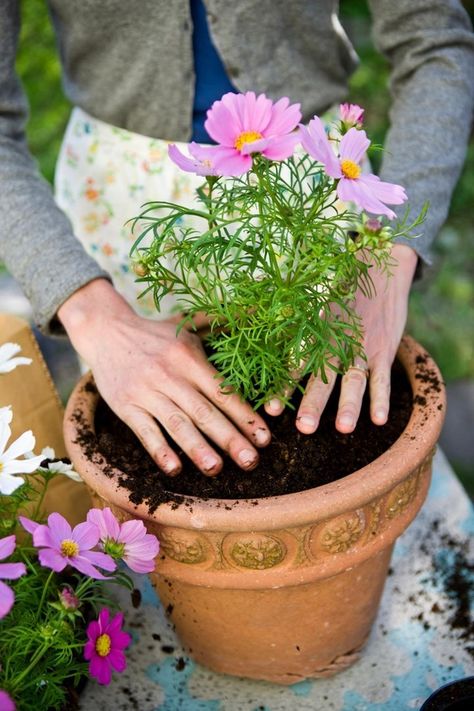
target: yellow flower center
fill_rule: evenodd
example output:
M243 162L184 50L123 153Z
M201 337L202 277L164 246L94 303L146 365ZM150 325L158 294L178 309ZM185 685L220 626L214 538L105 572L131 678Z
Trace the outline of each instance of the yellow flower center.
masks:
M353 161L345 159L341 163L341 169L345 177L351 179L356 179L360 176L361 168Z
M95 649L98 655L102 657L107 657L111 650L111 637L107 634L102 634L96 639Z
M69 539L66 539L61 542L61 554L65 557L73 557L79 553L79 547L76 542Z
M240 134L236 139L234 143L234 147L238 150L241 151L244 144L252 143L262 138L262 134L258 132L252 131L248 131Z
M3 464L0 460L0 473L2 472L3 468Z

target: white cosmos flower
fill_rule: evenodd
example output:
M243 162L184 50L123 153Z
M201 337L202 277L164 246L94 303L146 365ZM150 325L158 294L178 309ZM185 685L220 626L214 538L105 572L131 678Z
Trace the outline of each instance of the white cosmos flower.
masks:
M10 372L20 365L26 365L32 362L32 358L20 357L14 357L21 351L21 347L17 344L11 343L8 342L0 346L0 374Z
M8 424L10 424L12 420L12 413L11 406L8 406L0 408L0 423L4 422Z
M17 459L34 448L35 444L35 437L30 430L25 432L6 449L5 448L11 436L11 430L9 424L11 421L11 410L8 408L1 408L0 413L0 493L9 495L25 482L23 479L14 475L20 473L31 473L36 470L43 459L41 455L28 459ZM4 412L9 410L10 415Z
M61 459L57 459L54 449L50 447L44 447L40 455L41 461L47 459L49 460L46 467L38 467L40 471L46 471L63 474L71 479L80 483L84 483L83 480L78 473L73 470L73 465L64 461ZM25 453L25 457L32 457L35 455L31 452ZM58 461L50 461L56 459Z

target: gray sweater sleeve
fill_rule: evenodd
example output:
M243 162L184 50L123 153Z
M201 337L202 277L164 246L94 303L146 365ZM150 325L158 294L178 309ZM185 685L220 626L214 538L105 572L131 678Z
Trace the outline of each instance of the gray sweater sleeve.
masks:
M19 282L33 307L36 323L44 331L60 329L59 323L54 318L58 308L73 292L95 278L108 276L85 252L73 233L71 224L64 214L56 207L50 186L39 174L37 167L27 148L24 131L27 115L27 102L14 68L19 25L19 0L3 0L0 15L0 257L13 275Z
M425 201L429 201L430 205L426 219L420 230L421 236L414 240L398 239L414 248L425 262L430 263L430 247L447 215L451 197L462 167L470 131L474 101L474 37L467 14L458 0L423 0L415 3L411 0L369 0L373 17L374 39L375 45L388 59L392 67L390 87L393 101L390 112L390 127L386 140L381 179L402 184L407 190L411 219L419 213ZM401 216L406 207L402 206L394 210Z

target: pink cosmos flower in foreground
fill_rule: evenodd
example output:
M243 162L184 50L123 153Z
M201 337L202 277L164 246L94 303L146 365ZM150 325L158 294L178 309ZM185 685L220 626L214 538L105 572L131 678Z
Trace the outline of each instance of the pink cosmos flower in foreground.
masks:
M96 579L105 579L104 575L94 566L98 566L107 571L112 571L116 570L116 565L110 556L98 551L90 550L99 542L99 529L94 525L88 522L79 523L73 530L64 517L58 513L51 513L48 518L48 525L42 525L20 515L19 519L23 527L32 534L34 546L41 548L37 556L42 566L50 568L56 572L61 572L68 564L75 568L82 573Z
M0 580L0 619L4 617L11 609L13 605L15 597L12 589ZM18 563L8 563L0 564L0 579L4 579L13 580L17 579L26 573L26 569L24 564L20 562ZM16 535L10 535L0 540L0 561L12 554L15 548L16 542Z
M100 539L103 550L114 558L122 558L134 572L141 573L153 572L155 565L154 560L159 551L159 541L153 534L148 534L142 521L135 520L127 521L120 525L109 507L102 509L92 509L88 512L87 521L97 526L100 532Z
M88 625L87 632L88 641L84 648L84 658L89 661L89 673L98 680L100 684L108 685L111 680L111 668L122 673L126 667L126 659L123 650L131 643L131 636L122 631L123 614L119 613L111 620L109 620L110 612L105 607L100 613L97 621L93 621Z
M0 711L15 711L16 707L15 704L7 692L1 689L0 690Z
M363 125L364 109L358 105L354 104L349 104L345 103L340 105L340 117L346 128L355 127L359 128Z
M171 144L168 149L169 158L184 171L191 172L201 176L214 176L218 174L214 166L214 158L216 146L208 146L204 147L192 141L188 146L188 150L192 158L186 156L179 150L175 144Z
M253 91L242 94L227 93L208 110L204 126L209 135L219 145L213 148L213 167L219 175L230 176L238 176L248 172L252 165L252 153L259 153L271 160L284 160L292 154L299 139L298 133L294 131L301 119L300 104L290 105L287 96L274 103L263 94L256 96Z
M323 164L328 175L338 180L336 192L338 196L342 201L354 203L367 212L379 215L387 215L391 220L397 216L386 204L400 205L408 198L402 186L381 181L378 177L372 174L361 174L360 164L370 144L365 131L352 128L344 135L339 144L339 156L336 156L320 119L316 115L310 122L308 127L300 126L302 145L311 156Z

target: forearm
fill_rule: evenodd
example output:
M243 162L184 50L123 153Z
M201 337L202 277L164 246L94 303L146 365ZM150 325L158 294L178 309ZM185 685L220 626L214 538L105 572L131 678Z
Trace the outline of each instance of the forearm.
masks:
M387 135L381 175L382 179L401 184L405 187L410 205L410 217L414 219L428 200L430 207L419 238L411 242L401 238L396 241L408 244L426 261L430 262L430 246L447 216L451 196L463 164L470 130L474 100L474 39L467 14L458 0L435 0L429 4L404 0L371 0L376 45L392 64L391 83L392 104L390 111L390 128ZM404 215L405 206L395 210L400 215Z

